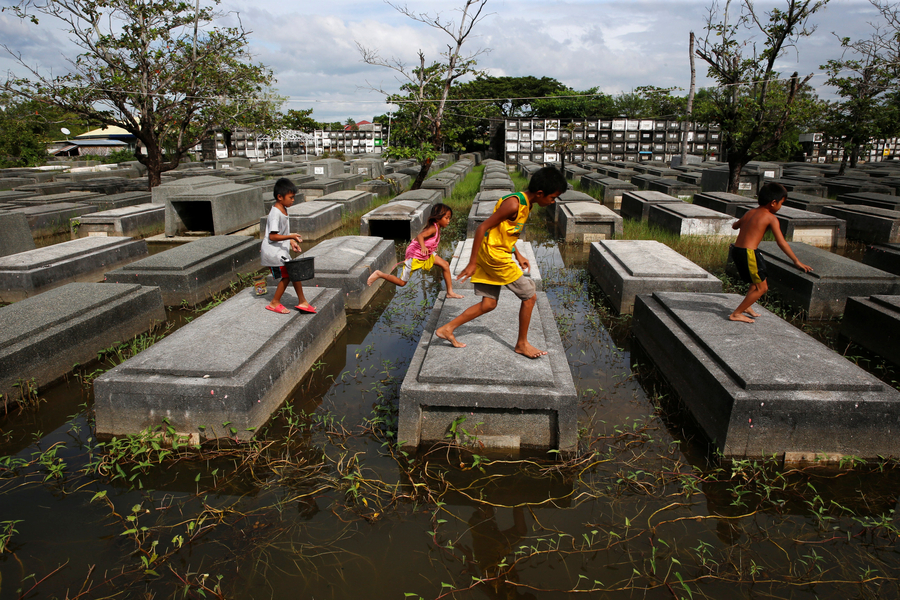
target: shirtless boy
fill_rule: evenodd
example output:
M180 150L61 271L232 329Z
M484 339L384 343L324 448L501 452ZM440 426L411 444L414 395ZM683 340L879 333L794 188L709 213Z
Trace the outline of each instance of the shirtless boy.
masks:
M758 196L759 207L750 210L735 223L731 227L741 231L730 250L730 255L743 281L751 284L746 297L729 317L730 320L753 323L752 317L761 316L752 309L752 305L768 291L766 266L758 246L767 230L771 230L779 247L793 262L796 267L807 273L813 268L800 262L785 240L775 215L782 206L788 192L781 184L770 182L761 187Z

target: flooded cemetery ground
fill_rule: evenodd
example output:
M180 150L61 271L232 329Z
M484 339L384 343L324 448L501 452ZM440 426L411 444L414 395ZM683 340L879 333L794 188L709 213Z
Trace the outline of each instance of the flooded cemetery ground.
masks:
M170 309L170 326L118 347L0 420L0 598L506 598L602 597L607 598L900 598L897 507L900 473L892 460L864 464L848 459L841 469L783 467L774 460L720 462L680 409L679 403L630 340L630 318L615 315L587 272L587 246L557 244L550 220L538 209L527 226L580 398L579 451L574 457L539 454L513 456L453 443L463 432L477 436L477 415L459 415L445 444L411 454L396 449L398 390L429 312L441 288L440 270L414 276L404 289L385 285L364 311L348 314L348 326L253 443L233 444L223 440L195 449L167 446L150 434L99 443L91 430L92 376L203 313L203 309ZM895 373L876 358L841 346L832 324L805 322L772 300L767 305L895 386ZM661 239L713 273L723 274L726 243ZM626 224L626 238L662 235ZM465 211L457 209L454 231L465 231ZM447 259L452 251L447 234L439 251ZM729 279L726 291L739 291Z

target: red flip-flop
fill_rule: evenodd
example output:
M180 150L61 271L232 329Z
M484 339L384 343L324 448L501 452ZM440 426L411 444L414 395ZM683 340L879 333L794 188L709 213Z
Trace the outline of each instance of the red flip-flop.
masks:
M266 309L280 314L290 314L290 311L281 304L277 305L279 306L273 307L270 305L265 306Z
M314 314L317 312L315 307L311 306L312 305L304 307L300 305L296 305L295 309L301 312L310 314Z

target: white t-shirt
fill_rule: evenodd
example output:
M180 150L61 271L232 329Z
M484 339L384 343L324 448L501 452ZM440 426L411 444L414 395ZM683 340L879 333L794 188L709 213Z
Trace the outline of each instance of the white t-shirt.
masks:
M290 260L290 240L286 240L274 242L269 239L269 233L275 233L281 235L288 235L290 231L289 217L281 212L277 206L273 206L267 218L266 229L264 233L261 248L261 265L265 267L278 267L283 266L285 260Z

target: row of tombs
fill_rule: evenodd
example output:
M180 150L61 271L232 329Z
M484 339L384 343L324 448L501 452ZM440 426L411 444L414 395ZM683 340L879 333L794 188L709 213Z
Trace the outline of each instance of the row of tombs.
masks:
M609 201L569 190L546 215L556 222L560 239L589 245L589 270L616 310L632 315L634 337L681 396L697 423L725 456L784 455L786 459L820 454L868 457L897 455L890 428L900 415L900 393L773 314L756 307L764 315L752 327L726 319L741 298L723 293L721 281L660 242L621 239L624 218L647 220L680 235L734 236L731 225L747 206L748 197L696 191L690 201L658 191L632 189ZM302 254L315 258L315 278L304 283L307 299L319 309L316 315L281 316L260 309L269 298L248 288L97 379L94 385L97 434L106 436L139 432L166 419L182 434L251 438L346 326L346 310L364 310L378 287L364 285L372 270L388 270L398 261L392 239L411 239L422 229L433 204L450 195L458 182L468 176L480 157L463 157L413 192L405 192L360 218L360 236L329 237ZM9 402L24 375L43 387L112 342L133 337L165 317L164 305L193 304L228 285L237 273L258 269L258 240L244 236L214 235L147 257L145 241L123 237L89 237L12 255L19 258L0 266L4 289L29 290L0 311L4 341L0 390ZM541 290L528 336L534 345L549 350L547 358L533 361L511 352L518 304L505 290L497 309L478 320L477 327L460 327L468 348L459 351L433 335L437 326L453 318L475 300L469 283L458 285L463 300L438 296L401 387L399 440L411 447L444 439L447 427L462 409L479 412L481 443L503 448L553 448L568 453L577 451L578 397L550 303ZM895 237L871 247L863 264L830 252L844 238L880 229L821 213L810 227L819 233L803 234L807 217L779 213L782 229L800 260L815 267L813 273L799 273L770 241L760 247L770 265L769 285L815 320L842 317L842 334L887 360L900 365L900 248ZM514 187L505 164L486 160L480 190L473 200L467 223L468 238L455 246L451 267L454 276L468 263L475 228ZM292 232L321 231L318 208L316 214L290 213ZM84 274L101 272L105 283L70 282L80 263L93 264ZM530 243L518 245L533 267L528 274L542 290L541 274ZM525 162L518 167L527 176L534 168ZM900 217L893 215L894 237Z

